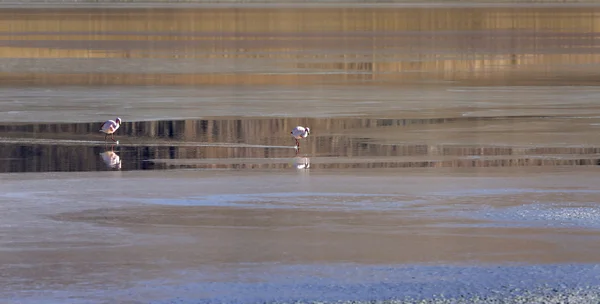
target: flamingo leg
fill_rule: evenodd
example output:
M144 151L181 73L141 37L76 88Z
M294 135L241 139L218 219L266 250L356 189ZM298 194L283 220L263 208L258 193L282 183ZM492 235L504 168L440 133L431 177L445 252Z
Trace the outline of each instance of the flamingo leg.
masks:
M296 146L299 147L300 147L300 145L298 139L295 138Z
M104 142L105 141L106 141L108 134L105 134Z
M111 136L112 141L115 142L117 141L114 139L114 133L112 133Z

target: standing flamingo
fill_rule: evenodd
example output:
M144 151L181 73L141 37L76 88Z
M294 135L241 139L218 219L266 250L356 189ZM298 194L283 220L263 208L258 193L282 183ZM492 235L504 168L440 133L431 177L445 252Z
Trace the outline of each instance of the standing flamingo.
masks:
M113 142L117 142L114 138L114 133L120 126L121 124L121 120L118 116L115 121L111 120L107 120L107 121L103 123L99 131L106 134L104 140L106 141L108 135L110 134Z

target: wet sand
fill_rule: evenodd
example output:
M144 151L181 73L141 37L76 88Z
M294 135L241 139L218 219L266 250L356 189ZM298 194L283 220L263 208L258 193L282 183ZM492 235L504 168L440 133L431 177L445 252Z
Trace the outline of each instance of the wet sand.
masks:
M0 301L10 303L218 303L375 301L416 299L439 303L554 302L590 303L598 301L599 233L598 182L600 109L598 105L597 7L505 6L460 4L462 8L418 6L295 8L262 5L258 8L198 7L187 9L7 9L0 12L0 121ZM125 122L116 135L120 145L105 144L97 131L101 121L119 116ZM296 125L310 125L312 132L296 152L288 131Z

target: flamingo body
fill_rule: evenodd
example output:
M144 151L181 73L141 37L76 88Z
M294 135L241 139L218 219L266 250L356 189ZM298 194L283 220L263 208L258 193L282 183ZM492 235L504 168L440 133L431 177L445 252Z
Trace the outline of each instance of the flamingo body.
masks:
M292 137L293 137L296 139L306 138L309 134L310 130L308 127L296 126L291 132Z
M296 143L296 147L299 147L300 145L298 140L304 138L306 138L310 133L310 129L309 127L297 126L291 132L291 136L295 139Z
M101 127L100 132L108 134L113 134L120 126L120 119L117 118L117 121L109 120L105 121Z

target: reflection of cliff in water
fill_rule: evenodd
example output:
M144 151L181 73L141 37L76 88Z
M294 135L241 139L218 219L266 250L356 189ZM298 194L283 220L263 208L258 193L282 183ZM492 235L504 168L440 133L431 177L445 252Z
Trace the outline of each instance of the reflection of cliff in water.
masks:
M444 119L371 119L345 118L309 119L286 118L194 120L140 122L125 122L116 135L122 145L102 144L102 135L97 132L100 123L39 124L0 125L0 135L5 143L0 146L0 172L49 171L86 171L113 170L120 166L122 170L134 170L176 168L231 168L236 169L263 168L278 169L304 167L314 169L349 168L453 167L490 167L580 165L597 165L600 148L590 147L546 146L542 147L500 146L485 144L450 144L409 142L405 141L385 142L377 141L367 135L357 136L347 130L379 130L384 127L393 134L403 134L407 130L422 129L470 122L483 123L500 118L486 118L460 117ZM311 126L314 131L304 143L297 156L292 147L294 143L287 131L298 124ZM310 159L310 164L298 163L299 159ZM517 121L530 119L526 118L502 118ZM170 162L164 160L190 160L187 162ZM265 161L252 164L249 159ZM203 163L194 160L209 160ZM84 144L73 144L80 141Z
M119 151L118 148L113 151L109 147L95 146L76 146L25 144L4 144L0 146L0 172L43 172L66 171L98 171L117 170L121 169L126 170L139 170L156 169L152 163L137 161L140 156L153 157L152 153L143 148L137 149L127 149Z

